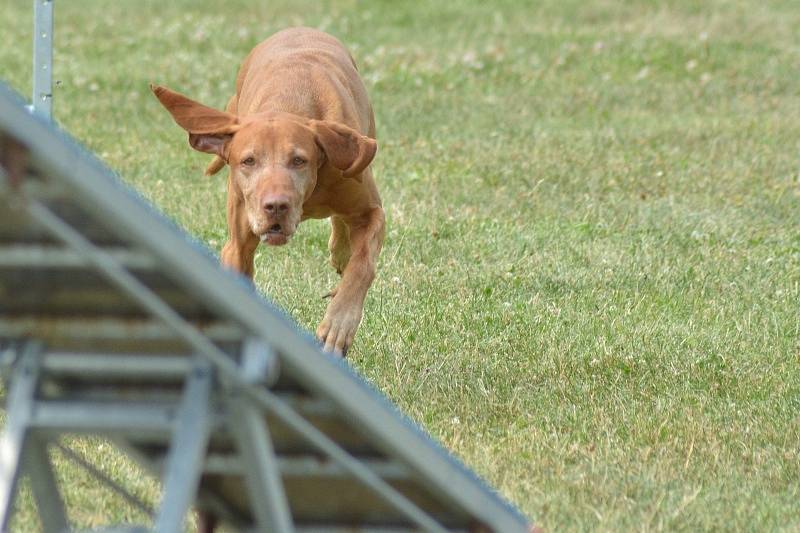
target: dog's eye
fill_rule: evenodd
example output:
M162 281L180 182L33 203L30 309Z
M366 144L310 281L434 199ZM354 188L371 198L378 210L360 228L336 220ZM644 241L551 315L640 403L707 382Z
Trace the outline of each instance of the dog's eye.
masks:
M254 157L251 156L241 161L244 166L251 166L255 165L255 161L256 162Z
M291 162L292 166L297 167L299 167L305 164L306 160L301 157L297 156L291 160Z

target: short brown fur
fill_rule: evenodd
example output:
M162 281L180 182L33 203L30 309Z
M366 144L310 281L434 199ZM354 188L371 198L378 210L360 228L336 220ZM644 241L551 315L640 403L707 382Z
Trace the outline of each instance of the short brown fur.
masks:
M269 244L285 244L293 234L300 221L310 218L330 218L332 229L329 244L331 265L342 275L316 333L326 350L343 355L352 343L362 316L366 293L373 280L384 233L384 212L370 166L376 151L374 115L365 90L351 55L335 37L310 28L294 28L281 31L255 47L243 62L236 79L236 91L223 111L212 109L163 87L153 86L152 91L181 127L188 132L191 147L216 156L205 172L210 175L229 165L227 211L229 238L222 251L221 263L252 278L254 271L254 255L260 239Z

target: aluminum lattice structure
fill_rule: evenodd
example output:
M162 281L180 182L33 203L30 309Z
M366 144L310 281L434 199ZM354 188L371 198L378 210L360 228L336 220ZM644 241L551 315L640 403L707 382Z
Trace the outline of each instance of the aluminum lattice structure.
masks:
M319 351L316 342L262 297L243 278L220 268L214 257L122 183L104 165L45 119L31 114L17 95L0 83L0 358L6 379L7 420L0 443L0 526L7 528L20 475L27 475L46 531L69 529L62 500L47 451L68 434L102 435L162 480L162 496L149 527L159 531L180 531L191 506L212 511L237 530L280 531L335 530L527 531L526 519L412 423L343 362ZM134 500L125 490L99 475L111 488Z

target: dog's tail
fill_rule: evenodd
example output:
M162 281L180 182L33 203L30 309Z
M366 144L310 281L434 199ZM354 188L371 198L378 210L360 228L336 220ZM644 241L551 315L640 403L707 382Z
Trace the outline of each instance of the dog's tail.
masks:
M211 163L207 167L205 171L205 175L210 176L215 174L219 172L226 164L224 160L220 156L215 156Z

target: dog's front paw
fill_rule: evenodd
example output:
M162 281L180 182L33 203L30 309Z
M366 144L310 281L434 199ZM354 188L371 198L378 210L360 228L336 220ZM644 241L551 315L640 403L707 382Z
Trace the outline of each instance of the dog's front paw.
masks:
M317 329L316 335L322 345L324 350L343 357L345 356L354 339L355 334L362 317L362 311L360 307L349 307L338 305L335 296L330 304L322 321Z

